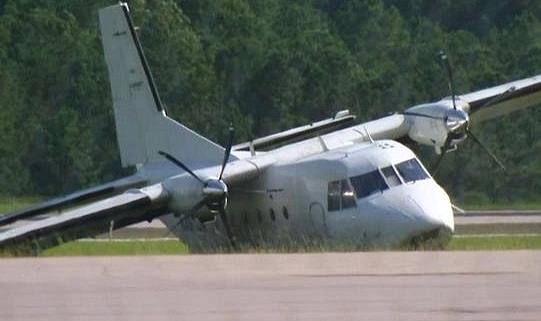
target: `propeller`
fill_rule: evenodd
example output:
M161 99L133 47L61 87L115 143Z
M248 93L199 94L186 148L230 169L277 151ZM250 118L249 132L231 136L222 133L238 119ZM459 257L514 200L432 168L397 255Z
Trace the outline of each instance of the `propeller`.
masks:
M455 99L454 83L451 66L447 55L444 51L440 51L439 54L440 61L447 75L448 85L452 100L453 106L454 109L457 110Z
M211 178L204 180L197 175L186 165L171 155L163 151L159 151L159 154L174 164L181 168L202 184L204 198L199 202L189 211L187 216L193 217L198 210L204 206L208 208L212 214L219 215L225 228L227 236L233 248L237 249L234 233L226 211L228 200L228 189L227 185L222 179L226 165L229 159L234 139L234 129L230 125L229 130L229 137L225 151L220 172L218 178Z
M443 51L440 51L439 56L442 66L446 72L448 84L453 106L453 111L449 111L443 119L448 129L448 133L444 143L441 149L441 153L436 162L432 168L432 175L435 176L445 155L452 147L453 140L463 139L468 136L472 138L474 142L480 146L504 171L505 167L501 161L482 143L480 139L471 132L470 127L470 120L468 114L461 109L457 109L455 97L455 89L451 66L450 65L448 57ZM496 98L486 103L483 107L490 105L498 101L504 97L496 97ZM507 91L499 95L502 96L507 95Z

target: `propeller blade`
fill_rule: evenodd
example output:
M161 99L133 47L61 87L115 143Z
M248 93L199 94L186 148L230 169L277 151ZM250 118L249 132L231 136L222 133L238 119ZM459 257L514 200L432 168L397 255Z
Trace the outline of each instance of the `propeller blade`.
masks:
M207 198L205 197L199 202L188 212L187 216L192 217L194 216L197 211L205 205L206 205L207 201Z
M448 134L444 143L443 148L442 146L440 157L439 155L438 159L432 168L432 175L434 178L437 174L439 169L439 167L445 155L450 147L452 140L451 134Z
M229 138L227 146L224 154L224 158L222 164L221 171L218 179L221 180L227 163L228 162L231 151L234 138L234 129L231 125L229 128Z
M447 76L449 89L451 96L454 109L456 110L455 95L455 89L452 71L447 54L443 51L440 51L439 56L441 62L444 69L445 69Z
M165 158L176 165L181 168L188 173L193 177L199 181L202 185L205 185L205 182L200 178L185 165L180 161L175 158L166 152L160 151L158 153Z
M505 171L506 169L502 162L480 141L468 128L466 131L466 132L478 145L482 147L489 156Z
M225 227L226 233L229 240L233 249L238 250L237 246L236 241L231 224L228 218L228 216L225 208L223 208L220 212L220 217Z
M193 218L194 214L202 207L206 204L207 200L204 198L194 206L185 216L181 217L177 223L167 232L165 236L168 236L172 234L184 221L185 220L189 217L189 218Z

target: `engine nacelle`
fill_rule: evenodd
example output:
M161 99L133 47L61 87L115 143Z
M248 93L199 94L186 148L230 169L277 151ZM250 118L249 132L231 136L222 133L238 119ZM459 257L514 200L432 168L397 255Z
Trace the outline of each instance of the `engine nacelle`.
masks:
M456 99L456 110L454 107L450 99L433 103L420 105L407 109L404 113L406 120L411 127L408 134L411 139L419 143L435 147L438 154L445 143L449 136L451 140L449 147L453 148L467 137L466 131L469 121L468 113L464 110L469 110L469 104Z

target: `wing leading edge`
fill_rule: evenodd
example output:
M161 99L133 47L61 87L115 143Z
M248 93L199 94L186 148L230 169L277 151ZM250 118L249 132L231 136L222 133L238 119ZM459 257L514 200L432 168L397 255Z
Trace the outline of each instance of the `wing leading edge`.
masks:
M470 117L473 123L489 120L506 114L515 111L532 106L541 102L541 75L535 76L515 81L489 88L473 92L466 94L460 95L460 99L468 103L470 110Z
M7 225L19 220L31 218L36 216L54 211L63 210L72 206L79 206L89 202L119 194L130 188L134 188L143 186L147 180L137 175L127 177L105 184L82 190L63 196L45 201L41 203L0 216L0 227Z
M154 218L169 213L167 206L168 197L159 184L144 189L128 191L122 194L105 199L61 214L13 228L0 234L0 250L12 253L35 253L39 251L68 241L96 235L107 232L110 228L117 229L132 224L153 219ZM110 225L113 220L114 224Z

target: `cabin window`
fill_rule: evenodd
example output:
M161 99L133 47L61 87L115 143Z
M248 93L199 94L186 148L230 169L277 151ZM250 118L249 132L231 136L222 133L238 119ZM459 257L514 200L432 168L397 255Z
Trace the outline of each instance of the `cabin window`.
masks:
M286 207L284 205L283 210L283 216L287 221L289 218L289 213Z
M407 161L397 164L396 167L399 173L402 177L405 182L413 182L429 178L429 177L425 170L422 168L417 159L414 158Z
M355 207L356 207L356 199L355 192L349 181L350 180L345 179L341 181L341 208L344 209Z
M351 182L354 188L358 198L366 197L385 190L389 188L387 184L378 170L376 170L362 175L356 176L351 178Z
M349 208L356 207L356 200L355 191L348 179L343 179L345 180L329 182L328 187L328 212L336 211Z
M384 176L387 183L390 187L393 187L401 184L401 182L393 167L389 165L389 167L382 168L381 171Z
M272 221L275 221L276 218L274 210L271 208L269 211L270 217Z
M261 210L257 210L258 223L259 222L260 224L263 220Z

